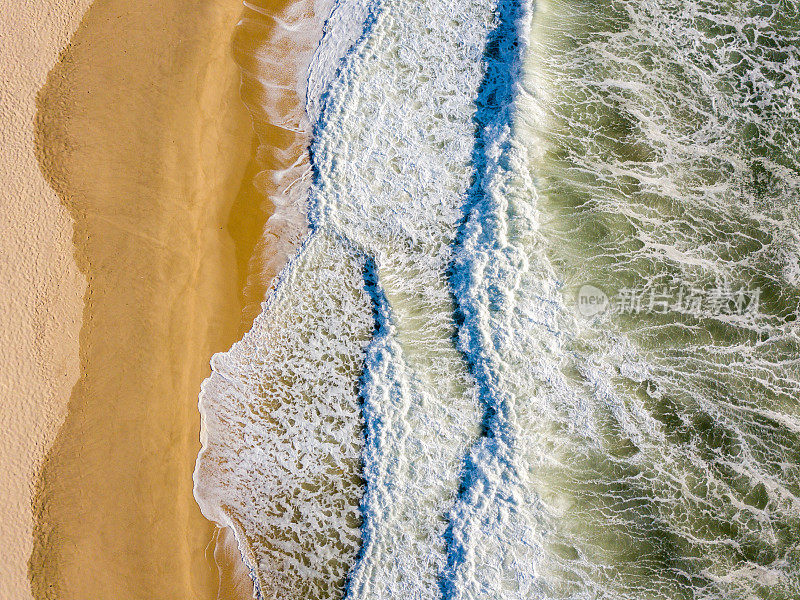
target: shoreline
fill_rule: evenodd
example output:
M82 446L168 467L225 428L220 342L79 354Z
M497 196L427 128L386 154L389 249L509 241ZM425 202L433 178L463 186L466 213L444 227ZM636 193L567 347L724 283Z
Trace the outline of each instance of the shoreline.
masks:
M243 8L237 0L199 6L186 0L162 3L151 0L132 9L122 0L97 0L88 10L38 96L36 124L37 155L42 171L74 221L74 257L87 282L80 340L80 378L72 391L67 415L37 478L34 505L36 524L29 573L35 598L242 598L238 583L218 574L219 556L206 553L216 525L203 518L192 496L191 472L199 445L200 420L195 407L201 381L208 375L210 355L230 346L243 326L237 255L247 251L247 233L236 214L246 214L256 197L249 193L248 165L253 161L253 128L239 95L240 73L230 54L231 34Z
M312 135L311 125L305 110L305 90L308 67L321 36L323 23L332 8L332 0L255 0L245 4L231 40L232 54L241 71L240 96L252 120L257 145L251 167L254 192L261 196L257 214L251 214L250 226L257 229L248 258L246 278L242 281L243 323L240 337L250 329L275 278L300 244L307 231L305 204L310 178L310 165L308 151Z
M331 0L256 0L246 3L232 37L232 53L242 75L240 95L252 120L256 141L255 155L247 170L253 177L254 191L261 199L241 221L244 229L259 234L248 239L250 252L236 253L247 260L246 270L240 265L246 277L240 280L243 309L242 327L235 341L243 339L262 310L275 279L306 237L308 229L306 202L311 176L309 148L312 136L311 121L306 113L305 96L309 66L322 36L323 24L333 8ZM221 501L209 475L216 467L208 458L209 450L220 441L209 436L205 420L211 407L206 388L199 391L198 408L201 419L201 447L198 453L193 476L194 496L204 516L222 527L220 537L227 561L235 554L236 570L251 580L250 593L262 597L264 582L249 539Z

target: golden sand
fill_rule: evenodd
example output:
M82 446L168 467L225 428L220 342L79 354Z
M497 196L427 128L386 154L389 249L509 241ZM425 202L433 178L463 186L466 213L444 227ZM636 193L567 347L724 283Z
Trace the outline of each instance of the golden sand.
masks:
M34 499L35 541L28 572L37 599L216 599L219 586L213 541L214 526L203 518L192 498L191 475L199 446L196 398L212 353L226 349L241 331L241 269L254 235L247 216L258 199L246 177L254 146L251 121L238 96L240 73L230 54L230 38L242 8L239 0L194 1L184 0L96 0L37 96L36 151L42 169L74 221L74 256L87 281L80 344L80 378L72 392L67 418L41 468Z

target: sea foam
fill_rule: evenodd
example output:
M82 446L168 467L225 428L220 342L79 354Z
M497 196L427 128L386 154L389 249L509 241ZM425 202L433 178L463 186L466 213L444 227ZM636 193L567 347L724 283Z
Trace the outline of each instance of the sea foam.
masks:
M314 124L308 209L311 234L288 265L250 333L229 352L216 357L201 397L204 448L198 461L196 493L206 516L233 527L264 597L432 598L788 598L800 593L800 454L797 191L800 169L795 149L800 61L796 3L617 0L599 6L571 0L510 1L351 1L337 4L309 70L307 110ZM645 294L713 291L717 309L658 304L582 315L574 296L585 285L614 297L621 289ZM761 304L741 313L723 310L718 295L737 287L761 292Z

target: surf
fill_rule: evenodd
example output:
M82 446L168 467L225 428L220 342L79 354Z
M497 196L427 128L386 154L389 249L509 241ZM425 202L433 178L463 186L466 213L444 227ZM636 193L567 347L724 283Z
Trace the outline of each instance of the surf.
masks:
M306 211L310 232L284 268L252 330L228 353L217 356L201 397L204 439L194 488L206 515L232 526L263 597L424 598L791 598L798 592L800 376L798 369L798 156L793 145L798 121L796 4L616 1L599 6L570 1L350 1L336 4L309 65L306 110L312 129ZM580 305L587 293L597 302L590 311Z

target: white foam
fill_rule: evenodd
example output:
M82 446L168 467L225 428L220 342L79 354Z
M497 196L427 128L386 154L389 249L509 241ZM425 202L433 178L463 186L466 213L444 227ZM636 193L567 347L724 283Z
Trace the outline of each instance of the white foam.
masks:
M359 459L362 441L356 383L361 369L363 350L373 329L371 305L363 289L363 260L322 234L308 238L297 258L293 260L250 332L227 353L214 355L212 376L204 383L200 399L203 444L195 472L195 496L206 517L235 530L245 560L252 569L258 592L264 598L334 597L360 543L358 503L362 494Z
M376 5L366 34L346 58L324 104L318 134L313 147L319 182L312 190L313 215L320 228L333 231L362 250L375 264L371 286L380 331L368 350L362 396L367 435L364 456L365 491L363 544L359 558L351 573L347 598L436 598L439 594L438 580L446 561L446 516L457 494L464 453L479 433L482 408L462 358L452 341L455 331L447 271L471 171L474 103L482 76L481 53L492 22L493 3L466 1L384 2Z

